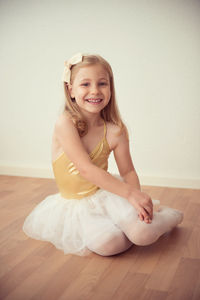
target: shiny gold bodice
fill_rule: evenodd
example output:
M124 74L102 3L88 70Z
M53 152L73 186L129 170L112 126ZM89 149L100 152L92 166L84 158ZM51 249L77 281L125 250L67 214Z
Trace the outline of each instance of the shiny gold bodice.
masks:
M74 199L80 199L87 196L94 194L99 188L99 187L88 181L80 175L79 171L75 167L73 163L68 159L67 155L63 152L57 159L52 162L52 165L55 178L60 194L65 198L69 199L73 198ZM98 143L94 149L89 155L92 163L101 168L107 171L108 167L108 158L111 151L108 144L106 137L106 124L104 120L104 135L102 140Z

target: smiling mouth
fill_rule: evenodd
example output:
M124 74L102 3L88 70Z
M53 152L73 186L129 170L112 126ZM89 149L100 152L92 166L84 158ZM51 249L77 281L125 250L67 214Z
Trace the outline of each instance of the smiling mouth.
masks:
M97 104L102 102L104 100L99 98L98 99L90 98L91 99L86 99L86 101L92 104Z

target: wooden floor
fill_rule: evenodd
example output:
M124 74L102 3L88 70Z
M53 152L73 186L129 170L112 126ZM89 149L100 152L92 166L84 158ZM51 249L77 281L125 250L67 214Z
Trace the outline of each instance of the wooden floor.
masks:
M76 299L85 300L108 300L112 299L119 300L145 299L152 300L200 300L200 190L159 187L143 187L143 191L147 192L153 199L159 199L162 204L182 210L184 214L184 222L171 232L164 235L155 243L149 246L141 247L133 245L128 251L114 256L104 257L93 253L88 257L83 257L72 255L64 255L62 251L56 249L52 244L28 238L22 231L22 226L25 218L34 207L47 195L57 193L57 189L54 180L50 179L29 178L10 176L1 176L0 186L1 190L0 209L0 299L13 300L26 300L30 299L39 300L72 300Z

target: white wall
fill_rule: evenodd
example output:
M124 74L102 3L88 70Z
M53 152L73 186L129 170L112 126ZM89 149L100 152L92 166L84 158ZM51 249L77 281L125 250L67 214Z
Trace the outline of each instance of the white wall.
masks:
M51 138L55 120L62 108L64 97L61 79L65 60L78 52L100 54L108 60L112 66L114 74L118 104L123 118L131 132L131 151L135 167L143 184L200 188L200 98L200 1L189 0L143 1L111 1L65 0L60 1L0 0L0 25L1 39L0 56L1 108L0 123L1 133L0 168L1 174L46 177L52 177L51 160ZM111 155L109 171L114 172L118 171Z

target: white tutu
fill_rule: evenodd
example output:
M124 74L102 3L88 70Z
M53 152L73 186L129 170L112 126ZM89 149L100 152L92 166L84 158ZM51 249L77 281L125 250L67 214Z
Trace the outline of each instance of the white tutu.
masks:
M121 220L127 220L130 218L138 218L137 212L133 206L126 199L102 189L100 189L94 194L81 199L64 199L59 193L48 196L36 206L30 214L26 218L23 227L24 232L29 236L35 239L51 242L57 248L63 250L65 254L74 254L82 256L88 255L88 250L87 245L92 241L107 232L114 232L119 231L118 223L119 224ZM159 200L153 200L153 204L158 204ZM122 180L119 175L112 175L114 176Z

